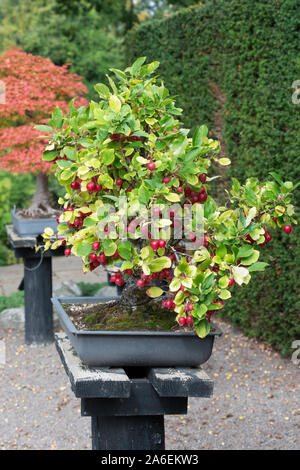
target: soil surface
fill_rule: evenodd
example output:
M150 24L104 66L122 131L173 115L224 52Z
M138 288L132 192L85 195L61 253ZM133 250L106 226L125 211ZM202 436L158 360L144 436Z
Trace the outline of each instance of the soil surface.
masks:
M78 330L89 331L168 331L194 331L191 327L182 329L175 320L176 312L161 308L160 302L150 301L136 307L125 306L119 302L115 301L94 304L74 304L68 305L64 304L63 307Z

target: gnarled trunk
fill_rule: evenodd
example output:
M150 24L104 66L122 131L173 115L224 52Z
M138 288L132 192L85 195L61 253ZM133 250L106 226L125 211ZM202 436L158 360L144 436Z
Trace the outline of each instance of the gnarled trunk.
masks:
M52 217L57 215L58 211L52 207L51 195L48 188L48 176L43 173L39 173L36 177L36 190L29 208L18 211L18 215L26 217L31 217L35 218L42 217Z

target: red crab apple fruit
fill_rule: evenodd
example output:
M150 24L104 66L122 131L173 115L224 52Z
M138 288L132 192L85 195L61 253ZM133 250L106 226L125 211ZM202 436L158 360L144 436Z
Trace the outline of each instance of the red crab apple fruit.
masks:
M73 181L70 183L70 187L74 190L76 190L80 188L80 183L77 181Z
M199 175L199 180L202 182L200 183L205 183L206 181L207 176L205 175L207 174L203 173Z
M234 278L229 278L228 286L231 287L235 282Z
M92 193L95 189L96 186L94 182L89 182L88 184L87 182L86 188L89 193Z
M160 240L159 239L158 244L160 248L164 248L166 244L166 241L164 240Z
M158 249L159 245L159 241L155 240L152 240L150 244L153 250L156 251Z
M66 248L64 251L65 256L69 256L71 253L71 249L70 248Z
M95 253L91 253L89 256L89 260L93 262L96 261L97 261L97 254Z
M169 177L165 177L162 179L163 183L168 184L171 180L171 178Z
M283 230L286 234L290 234L290 233L292 229L291 225L285 225L284 227L283 225Z
M155 164L154 162L149 162L147 165L148 169L151 171L155 170L156 165Z
M107 262L106 257L104 253L100 253L100 254L97 258L97 259L99 262L99 263L104 265L108 263Z
M270 233L266 232L265 231L264 236L267 242L270 242L272 238L272 235Z
M184 326L186 323L186 318L184 317L179 317L178 320L178 322L180 326Z
M191 315L187 315L186 320L187 325L192 325L193 323L193 317Z
M98 241L96 241L92 243L92 246L93 250L97 251L100 247L100 242Z
M137 286L141 288L144 287L145 283L143 279L138 279L137 282Z

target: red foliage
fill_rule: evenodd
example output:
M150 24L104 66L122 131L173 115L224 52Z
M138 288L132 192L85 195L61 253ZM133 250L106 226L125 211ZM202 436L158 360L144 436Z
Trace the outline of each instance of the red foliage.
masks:
M0 167L9 171L21 173L47 171L51 165L46 162L42 162L41 157L45 142L37 138L41 133L33 128L37 124L46 123L54 108L58 106L66 113L68 106L68 102L77 95L76 106L86 105L87 101L81 95L87 91L79 76L68 72L68 64L57 66L49 59L25 53L17 48L13 48L0 55L0 79L6 86L5 104L0 104Z

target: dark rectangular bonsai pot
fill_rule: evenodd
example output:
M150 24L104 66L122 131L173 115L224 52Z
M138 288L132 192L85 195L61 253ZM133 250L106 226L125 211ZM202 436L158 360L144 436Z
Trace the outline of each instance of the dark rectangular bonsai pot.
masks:
M78 331L62 306L64 304L71 304L94 303L112 300L116 298L76 297L55 297L51 299L58 314L62 327L68 336L76 352L84 364L91 366L130 367L147 367L198 366L206 362L211 355L215 336L221 336L221 331L212 325L212 330L209 335L202 339L193 332L164 332L108 331Z
M55 217L47 218L22 218L17 215L15 209L11 210L12 221L15 231L21 236L33 236L35 237L42 234L47 226L48 227L52 228L55 233L57 232L57 228L58 224Z

